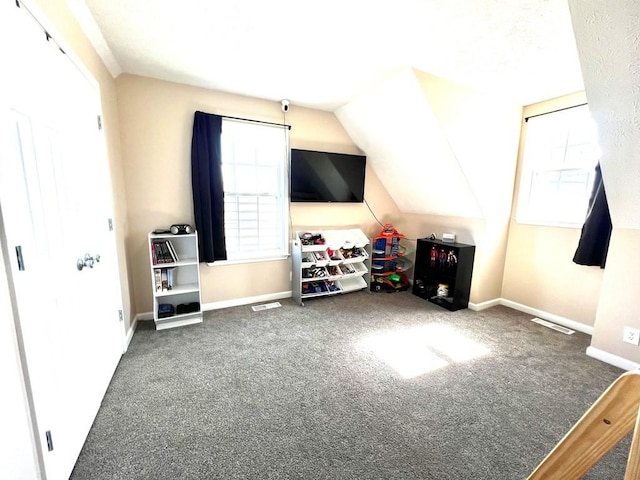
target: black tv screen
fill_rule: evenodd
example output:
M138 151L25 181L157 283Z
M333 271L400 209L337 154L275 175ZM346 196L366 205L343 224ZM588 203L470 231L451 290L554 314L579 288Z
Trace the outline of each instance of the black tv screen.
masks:
M366 157L361 155L345 154L313 151L296 149L291 149L290 188L290 196L291 202L363 202L365 178Z

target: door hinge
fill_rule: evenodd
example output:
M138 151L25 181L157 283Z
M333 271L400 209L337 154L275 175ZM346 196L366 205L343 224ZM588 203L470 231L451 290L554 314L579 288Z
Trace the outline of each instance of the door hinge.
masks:
M25 269L21 246L16 246L15 248L16 252L18 267L19 271L24 271Z
M108 225L109 231L113 231L114 227L113 226L113 222L112 218L108 218Z
M46 431L45 434L46 438L47 446L48 451L53 451L54 446L53 448L52 436L51 431Z
M121 322L124 321L123 311L122 310L118 310L119 319Z
M102 120L101 115L97 115L97 121L98 129L101 130L102 128Z

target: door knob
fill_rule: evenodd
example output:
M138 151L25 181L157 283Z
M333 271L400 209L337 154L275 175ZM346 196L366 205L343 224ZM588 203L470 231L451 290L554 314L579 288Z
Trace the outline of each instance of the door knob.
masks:
M77 268L80 272L85 267L93 268L94 263L98 263L100 260L100 255L98 254L91 256L89 253L85 254L84 258L78 258L76 265Z

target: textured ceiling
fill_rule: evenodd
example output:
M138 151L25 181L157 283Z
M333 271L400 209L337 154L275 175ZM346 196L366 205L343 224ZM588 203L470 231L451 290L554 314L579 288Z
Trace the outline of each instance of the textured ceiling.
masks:
M206 0L67 0L74 11L92 15L79 15L80 21L114 75L125 72L278 101L286 97L293 104L333 111L407 67L431 73L481 91L498 92L520 104L527 104L584 89L566 0L400 0L393 2L372 0L327 0L323 2L238 0L234 1Z

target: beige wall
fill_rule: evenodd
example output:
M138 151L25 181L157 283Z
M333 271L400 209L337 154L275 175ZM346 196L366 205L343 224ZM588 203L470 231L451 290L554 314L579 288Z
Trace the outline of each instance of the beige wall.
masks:
M640 347L622 342L624 326L640 328L640 256L638 248L640 241L640 130L639 90L640 72L636 47L640 41L640 8L637 2L603 2L596 0L570 0L569 5L590 109L598 125L602 172L613 225L613 230L607 258L591 347L606 353L640 364Z
M515 221L522 163L523 142L526 131L526 125L522 133L514 195L512 217L510 224L507 252L502 290L502 298L590 326L594 325L603 275L601 268L580 266L572 262L580 234L580 228L552 227L520 224ZM524 108L523 116L525 117L587 102L583 91L570 95L528 106Z
M225 93L132 75L120 75L117 80L118 104L127 193L130 234L127 241L137 313L149 313L152 309L149 262L147 250L147 235L150 230L180 222L194 223L190 171L190 157L193 117L195 110L231 116L276 122L284 121L280 103ZM202 297L203 304L241 300L246 297L286 294L291 291L290 272L292 263L288 260L216 266L201 265ZM360 153L332 113L292 106L285 119L292 127L290 134L291 147L350 153ZM291 223L294 229L359 226L368 234L377 233L377 224L365 204L349 205L294 204L291 208ZM397 207L369 168L366 173L365 197L382 222L391 221L398 217Z
M611 239L600 299L591 346L640 364L640 350L638 346L633 345L622 342L623 332L625 326L640 328L640 285L638 269L640 265L640 230L630 229L614 228Z
M572 260L580 234L580 228L561 228L518 224L513 220L510 230L502 294L504 299L575 321L588 326L593 326L600 296L603 272L599 267L590 267L574 264Z
M114 80L73 16L64 0L36 0L37 5L62 36L64 41L97 81L99 85L102 102L104 131L114 196L114 218L116 239L119 258L119 269L121 281L122 297L126 326L128 330L135 308L129 287L129 270L126 262L125 241L127 234L126 212L127 206L121 157L118 117L115 84Z

